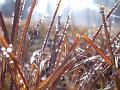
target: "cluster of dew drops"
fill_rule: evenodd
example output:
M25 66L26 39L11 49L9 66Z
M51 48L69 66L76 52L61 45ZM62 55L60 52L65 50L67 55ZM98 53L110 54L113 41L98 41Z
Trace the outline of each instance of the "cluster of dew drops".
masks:
M12 44L9 44L9 46L7 48L3 47L1 49L3 55L7 58L9 58L9 52L10 54L13 50L13 48Z

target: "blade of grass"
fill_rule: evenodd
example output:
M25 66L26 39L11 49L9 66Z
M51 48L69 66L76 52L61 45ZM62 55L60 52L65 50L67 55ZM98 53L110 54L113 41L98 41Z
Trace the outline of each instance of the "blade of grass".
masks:
M0 12L0 28L2 29L3 33L3 34L5 37L5 38L10 45L10 41L9 34L6 27L2 14L1 10Z
M14 9L15 7L14 13L14 17L12 30L11 37L11 41L15 49L17 43L18 35L18 30L19 24L20 12L21 0L15 0L16 2L15 1L15 5Z
M50 73L52 73L52 70L53 70L55 64L55 62L58 55L59 51L61 49L61 46L64 41L64 39L66 35L66 31L68 27L68 25L70 20L70 15L68 15L66 23L65 23L64 30L63 30L63 34L60 36L61 38L59 42L57 42L57 39L59 39L58 34L59 34L59 31L57 31L54 39L54 43L52 47L52 53L51 53L50 64L49 63ZM56 52L56 49L58 49L58 51ZM60 23L59 21L58 23ZM55 46L57 44L57 46ZM57 43L58 43L58 44Z
M105 21L107 21L111 15L119 5L120 3L120 1L118 1L108 14L105 19ZM94 42L96 39L98 35L102 28L102 23L99 28L98 29L98 30L93 37L92 41ZM86 51L88 51L89 50L91 46L89 46L85 51L81 53L82 55L86 53Z
M42 52L39 56L39 60L42 60L41 59L42 55L44 51L48 41L50 34L51 33L54 22L58 11L62 0L59 0L58 5L57 3L57 7L55 11L51 22L47 33L43 44L42 47ZM40 61L38 63L38 68L40 64Z
M32 3L29 14L28 14L25 24L23 28L22 34L19 39L18 42L19 40L18 45L16 52L18 60L19 60L23 47L24 42L26 38L26 36L29 26L31 19L32 14L35 6L36 4L36 0L32 0Z
M93 42L94 41L92 41L85 35L84 34L82 38L95 49L100 56L101 54L101 57L105 60L107 64L111 66L113 64L112 60L101 51Z
M104 29L106 37L106 39L107 47L110 53L110 55L112 59L113 64L115 65L115 57L114 57L112 49L111 44L110 38L107 26L106 20L105 20L104 7L101 6L101 8L102 20L104 25Z
M27 89L29 89L28 84L23 75L19 67L19 64L17 58L16 58L14 53L12 52L10 53L9 54L10 58L14 61L14 65L16 70L17 70L21 77L23 81L26 86ZM3 47L7 48L9 46L7 42L4 37L1 37L0 35L0 43Z
M42 54L43 54L48 41L50 34L51 33L54 22L58 11L61 4L61 1L63 0L59 0L58 5L57 3L57 7L54 13L52 20L50 24L50 26L46 35L44 42L42 46L42 51L38 58L39 59L38 63L38 67L40 67L40 65ZM38 76L37 74L38 78L36 84L39 84L40 79L39 81L40 78L38 77L40 76L38 72ZM40 70L39 71L40 73Z

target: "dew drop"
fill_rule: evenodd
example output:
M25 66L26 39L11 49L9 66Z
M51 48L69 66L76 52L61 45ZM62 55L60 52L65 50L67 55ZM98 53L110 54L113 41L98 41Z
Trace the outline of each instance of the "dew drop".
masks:
M15 62L11 61L8 63L12 64Z
M4 47L2 47L1 50L4 51L7 49Z
M20 80L20 84L24 83L23 82L23 80Z
M3 55L7 55L7 52L5 51L4 50Z
M12 48L8 47L10 48L7 48L7 52L9 53L12 52Z
M9 55L9 54L7 54L6 56L8 59Z

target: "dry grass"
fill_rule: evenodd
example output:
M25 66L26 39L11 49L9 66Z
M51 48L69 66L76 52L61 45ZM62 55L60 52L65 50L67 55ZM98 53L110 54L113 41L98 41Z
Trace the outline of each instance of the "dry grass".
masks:
M54 29L54 24L60 4L61 4L61 0L59 2L56 9L51 22L49 28L45 28L47 27L42 25L42 19L40 19L38 23L33 28L34 22L30 27L32 13L36 4L36 0L32 0L30 11L25 21L23 21L19 26L20 20L20 15L22 12L22 4L21 0L16 0L15 5L14 18L12 26L10 23L8 23L12 20L3 18L1 11L0 14L0 42L1 48L0 52L1 56L0 57L1 61L0 65L1 73L1 78L0 89L3 90L61 90L116 90L120 90L120 72L119 67L120 61L119 63L120 57L120 32L116 32L116 35L113 34L113 31L109 31L110 27L107 26L107 23L110 16L119 5L120 1L118 1L109 13L105 16L104 6L101 4L101 15L103 23L97 30L94 27L94 31L90 34L93 36L92 40L88 37L89 33L86 27L82 28L80 27L81 31L77 31L75 27L69 24L71 19L71 14L68 14L68 17L64 26L61 23L61 21L58 17L57 25ZM31 49L38 50L31 55L30 53L32 44L30 43L37 44L41 44L37 47ZM39 42L35 40L38 32L42 33L41 32L46 29L43 35L38 36ZM46 39L40 39L44 37ZM36 49L39 48L39 50Z

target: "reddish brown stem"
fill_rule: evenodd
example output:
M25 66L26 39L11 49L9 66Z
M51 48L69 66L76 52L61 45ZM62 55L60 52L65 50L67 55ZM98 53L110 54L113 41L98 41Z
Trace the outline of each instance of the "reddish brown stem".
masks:
M111 44L110 38L107 26L106 20L105 20L104 7L101 7L102 21L103 19L104 29L106 37L106 41L108 49L110 53L110 55L112 59L113 64L115 64L115 57L114 57L112 49Z
M83 35L83 39L95 49L100 56L101 54L101 57L105 60L107 64L111 66L113 63L111 59L110 61L110 58L103 53L93 42L94 41L92 41L85 35Z
M32 14L36 3L36 0L32 0L32 4L30 10L30 11L26 20L26 22L23 28L22 34L19 39L18 41L19 41L17 50L16 51L17 57L19 61L22 50L24 42L26 38L26 36L29 26Z

